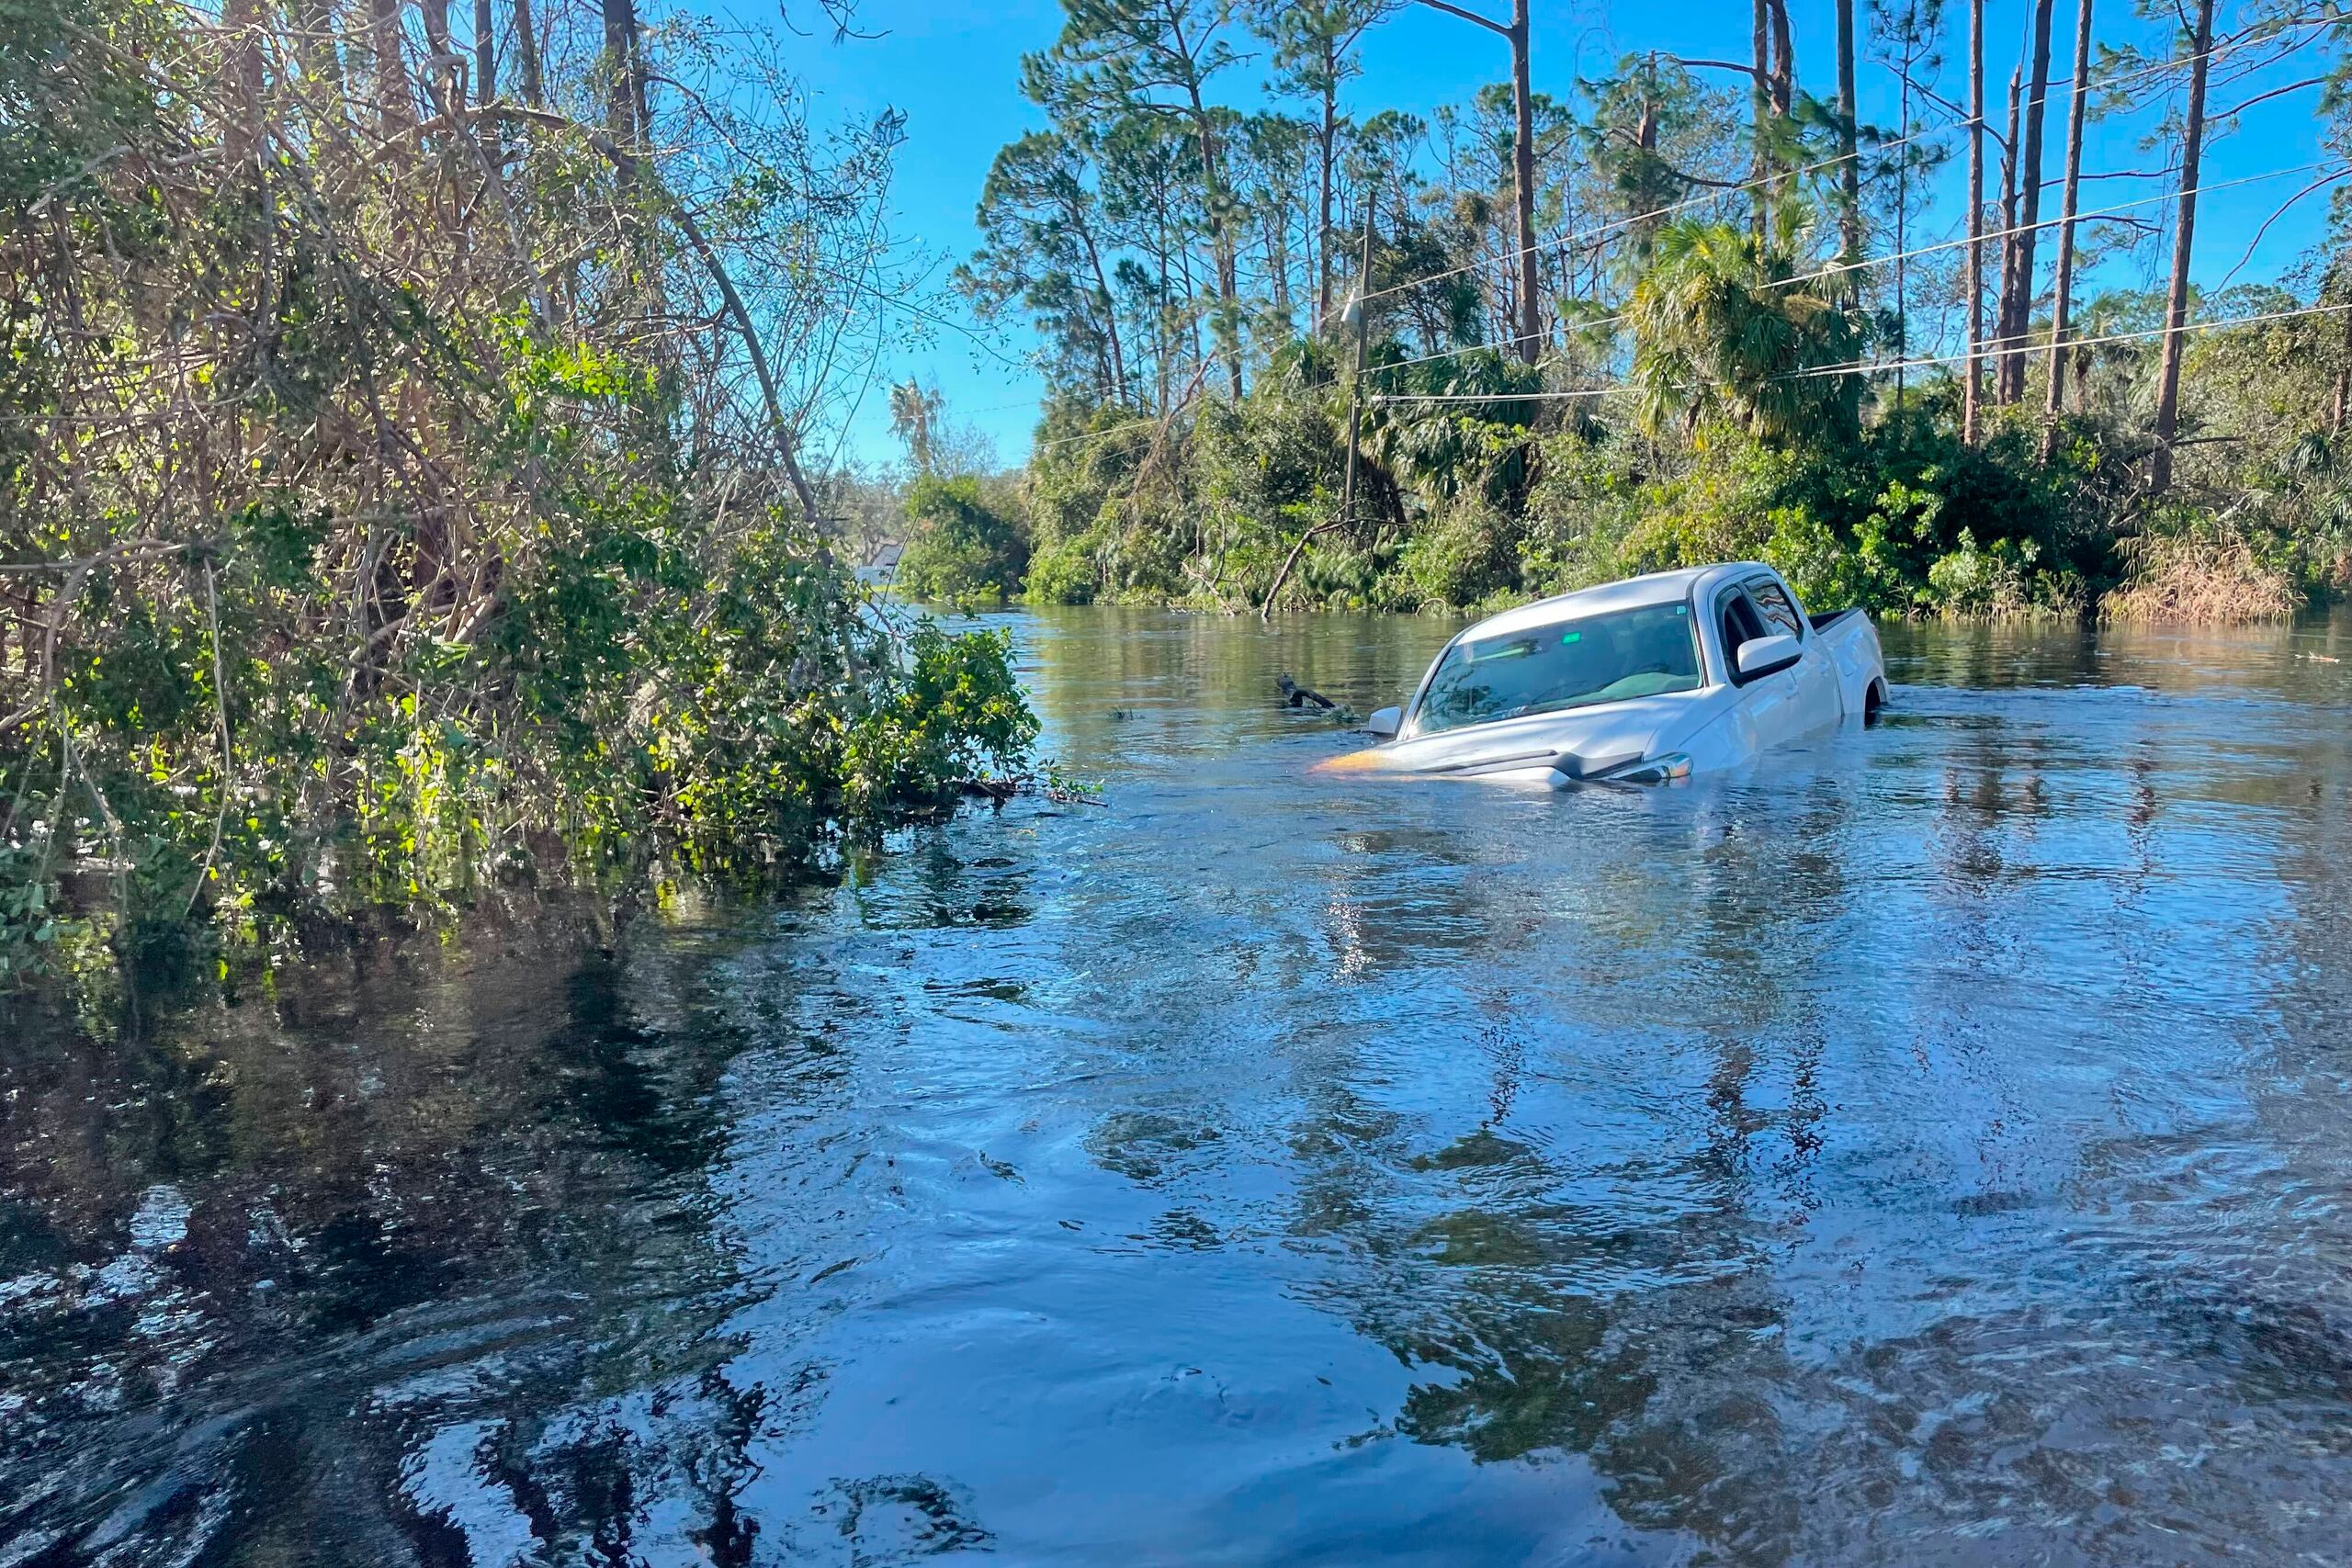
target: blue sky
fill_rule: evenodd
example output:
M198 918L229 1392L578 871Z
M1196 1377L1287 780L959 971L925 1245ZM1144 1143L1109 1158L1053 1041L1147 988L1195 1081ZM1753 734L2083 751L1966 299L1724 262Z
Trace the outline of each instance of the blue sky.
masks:
M996 150L1044 120L1016 90L1020 55L1049 46L1061 26L1057 0L1000 0L968 6L934 0L861 0L860 24L884 36L832 43L823 32L786 39L820 123L897 107L908 118L895 194L897 237L940 258L940 276L978 243L972 210ZM1636 51L1737 58L1747 50L1749 7L1745 0L1700 0L1684 6L1534 0L1532 61L1536 91L1567 96L1576 80ZM1507 50L1498 37L1417 5L1370 34L1349 105L1359 117L1386 107L1425 113L1507 76ZM1018 363L1025 344L1017 339L982 348L956 331L932 329L928 344L909 344L881 367L884 380L917 376L939 384L953 418L978 425L1008 465L1026 457L1040 381ZM2208 153L2205 186L2312 163L2321 157L2316 90L2302 89L2257 107ZM2211 193L2199 206L2198 280L2211 287L2234 267L2271 209L2314 177L2303 173ZM2271 230L2237 281L2278 279L2318 236L2326 211L2324 191L2308 197ZM1833 6L1801 2L1791 8L1803 84L1826 99L1834 88ZM2158 157L2142 147L2146 118L2094 126L2086 152L2086 171L2149 169ZM2025 29L2026 0L1991 0L1985 30L1993 118ZM841 434L849 453L865 461L896 457L878 386ZM2162 52L2165 35L2117 0L2100 0L2098 38ZM1956 100L1965 94L1965 8L1951 3L1942 90ZM1894 78L1866 65L1859 84L1865 122L1894 124ZM2310 50L2267 77L2215 94L2215 108L2318 72ZM2086 185L2086 208L2154 194L2155 182L2121 179ZM2074 5L2060 0L2052 39L2053 76L2070 69ZM2062 168L2063 102L2053 98L2046 166L2052 177ZM735 20L779 28L777 12L752 0L733 0ZM1961 208L1950 201L1924 222L1928 239L1956 231ZM2150 281L2128 260L2110 265L2100 284L2143 288ZM1234 96L1254 87L1264 69L1254 63L1236 73ZM792 20L808 28L813 6L795 0ZM1945 185L1956 196L1958 160Z

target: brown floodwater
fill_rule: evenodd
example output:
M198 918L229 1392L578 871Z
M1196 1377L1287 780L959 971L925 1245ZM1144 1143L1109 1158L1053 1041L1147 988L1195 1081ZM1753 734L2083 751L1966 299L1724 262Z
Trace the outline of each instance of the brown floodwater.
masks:
M1363 711L1399 696L1451 627L1402 617L1239 621L1098 610L1005 616L1060 763L1104 785L1102 807L1026 800L916 831L774 903L686 902L638 920L609 950L525 923L329 959L228 1004L181 1005L119 1032L16 1021L0 1042L0 1565L154 1563L2159 1563L2346 1562L2352 1540L2352 621L2219 633L1888 627L1893 715L1743 776L1641 795L1308 775L1350 733L1272 699L1282 671Z

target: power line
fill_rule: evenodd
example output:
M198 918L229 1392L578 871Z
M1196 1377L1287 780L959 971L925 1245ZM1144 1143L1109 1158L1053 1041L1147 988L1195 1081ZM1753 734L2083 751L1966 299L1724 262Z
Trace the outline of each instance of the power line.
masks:
M1485 403L1523 401L1573 401L1617 395L1632 389L1623 384L1610 388L1476 394L1371 394L1371 400L1385 403ZM1894 371L1960 364L1983 354L1962 354L1881 361L1860 360L1760 378L1766 383L1841 375L1876 375ZM2183 323L2182 333L2248 326L2352 310L2352 301ZM2084 338L2067 337L2059 346L2070 350L2163 337L2174 331L2169 325ZM1706 381L1696 386L1724 386L1723 381Z
M1845 152L1808 164L1702 193L1651 210L1563 235L1548 243L1568 245L1603 237L1624 228L1834 167L1850 159L1883 153L1978 124L1972 116L1893 141ZM2182 69L2200 59L2214 59L2272 40L2298 28L2335 25L2351 18L2330 16L2284 23L2270 31L2215 46L2199 54L2157 62L2094 85L2106 91L2148 76ZM1362 296L1367 301L1484 268L1486 262L1474 262L1374 290ZM2047 89L2039 102L2047 102ZM2002 237L1989 233L1984 239Z
M1875 374L1895 370L1952 365L1965 362L1972 355L1960 354L1883 362L1857 362L1851 365L1819 367L1786 374L1774 379L1799 379L1836 374L1863 373ZM2352 302L2343 302L2184 323L2180 333L2256 325L2294 319L2339 313L2352 309ZM2069 350L2164 337L2175 330L2168 325L2083 338L2067 336L2058 346ZM2028 352L2024 347L2010 352Z
M1984 243L2071 222L2095 221L2143 206L2174 202L2184 195L2197 196L2335 166L2324 160L2203 185L2186 192L2160 192L2075 214L2071 219L2062 216L1986 231L1973 241L1965 236L1884 255L1836 263L1814 271L1762 283L1758 288L1776 289L1870 269L1974 243ZM1429 354L1372 368L1376 370L1399 367L1492 350L1492 345L1476 344ZM1566 330L1586 332L1630 321L1633 312L1623 310L1611 315L1563 325ZM1979 354L2016 352L2001 346L2007 340L1997 337L1980 346Z
M1959 129L1974 122L1964 120L1865 149L1858 149L1854 154L1841 154L1817 163L1741 184L1709 190L1655 209L1608 221L1594 228L1568 232L1546 243L1568 245L1602 237L1620 230L1777 183L1815 173L1868 152L1883 153ZM1377 289L1361 296L1367 301L1481 269L1487 263L1472 262ZM1327 323L1337 311L1322 318Z
M1706 191L1651 210L1568 233L1551 243L1565 246L1602 238L1626 228L1837 166L1852 158L1881 154L1977 125L1978 119L1969 117L1890 142L1883 142L1725 187ZM2062 216L1944 242L1884 255L1845 262L1764 284L1763 288L1778 288L1881 266L1975 243L1986 243L2069 222ZM2156 62L2093 85L2103 90L2258 46L2301 28L2338 25L2348 18L2330 15L2285 22L2268 31L2215 45L2199 54ZM2131 209L2326 167L2324 161L2200 186L2190 192L2163 192L2073 215L2073 222L2096 221ZM1601 392L1548 393L1515 394L1378 394L1378 401L1492 401L1500 397L1578 398L1605 395ZM1167 416L1153 416L1073 435L1033 443L1033 451L1104 437L1162 423ZM1473 262L1361 295L1367 301L1482 269L1487 263ZM1471 344L1426 354L1371 367L1375 370L1402 368L1483 352L1500 353L1495 344ZM1904 366L1944 363L2020 351L2000 336L1979 345L1975 353L1945 359L1900 362ZM1632 315L1623 310L1611 315L1562 325L1563 330L1581 333L1622 323ZM1205 356L1212 361L1227 351L1216 348ZM2047 88L2038 104L2052 96ZM1839 373L1834 368L1811 374ZM1336 310L1317 323L1328 323Z
M1033 442L1032 452L1087 441L1094 440L1146 426L1162 424L1169 416L1149 416L1076 434Z

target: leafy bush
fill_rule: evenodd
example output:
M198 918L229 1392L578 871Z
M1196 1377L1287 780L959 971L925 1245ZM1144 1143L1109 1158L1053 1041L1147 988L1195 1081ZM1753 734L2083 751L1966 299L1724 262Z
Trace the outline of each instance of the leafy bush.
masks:
M1396 569L1411 586L1421 607L1467 609L1518 592L1521 579L1521 548L1526 527L1518 520L1482 498L1464 496L1441 510L1407 540Z
M336 90L330 72L267 70L258 102L222 93L224 32L153 0L0 0L7 37L41 39L37 54L0 49L0 205L49 214L0 231L11 333L0 376L0 979L89 958L264 938L314 918L446 914L506 878L786 863L950 802L964 774L1020 766L1034 732L1001 637L961 637L891 617L834 560L790 408L821 405L827 356L762 354L761 321L794 321L840 348L865 316L821 282L828 254L868 254L886 187L892 123L816 139L791 108L744 118L761 56L720 58L700 28L662 35L715 90L664 99L650 152L628 166L550 107L504 137L495 170L479 162L480 125L419 114L447 84L383 61L380 104ZM311 46L269 8L247 16L264 59L304 62ZM556 57L547 103L571 103L591 84ZM1009 586L1021 562L987 557L976 572ZM1007 549L984 489L982 546ZM672 155L703 135L724 157Z
M958 604L978 600L999 602L1020 594L1030 557L1029 542L1014 521L988 503L978 479L923 476L910 488L904 508L914 531L899 560L895 581L901 592L917 600Z

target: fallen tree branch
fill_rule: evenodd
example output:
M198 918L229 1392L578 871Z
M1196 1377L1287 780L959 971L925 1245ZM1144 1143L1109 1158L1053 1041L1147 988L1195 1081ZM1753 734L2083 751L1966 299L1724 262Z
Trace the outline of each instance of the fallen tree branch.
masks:
M798 461L799 431L786 416L764 348L749 311L718 253L682 202L656 175L650 175L642 157L620 147L603 132L548 111L491 104L471 111L474 115L534 123L580 134L625 177L644 180L704 265L744 344L769 416L779 457L807 521L813 527L821 522L815 494Z
M1272 609L1306 545L1315 536L1340 525L1340 520L1335 519L1315 525L1305 530L1294 545L1260 608L1261 621L1270 621Z

